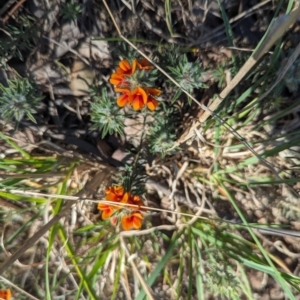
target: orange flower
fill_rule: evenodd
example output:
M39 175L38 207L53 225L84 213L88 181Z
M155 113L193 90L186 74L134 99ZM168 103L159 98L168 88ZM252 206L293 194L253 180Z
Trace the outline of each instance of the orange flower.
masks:
M123 107L127 105L132 105L134 110L141 110L147 105L148 109L152 111L156 109L159 103L155 98L162 93L159 89L153 88L143 87L143 83L139 82L138 77L132 76L136 70L142 70L149 71L155 67L149 65L148 60L144 58L140 61L133 59L132 64L127 60L125 59L120 62L116 72L111 75L110 79L110 83L115 86L115 91L121 93L117 100L117 104L119 107Z
M123 88L115 88L116 93L117 92L122 93L120 97L119 96L117 100L117 104L119 107L123 107L127 105L127 104L132 105L134 110L140 110L147 104L148 98L147 94L143 88L139 87L138 87L131 92L129 89Z
M117 68L115 73L112 74L110 78L110 83L116 86L116 87L120 86L125 87L129 86L129 83L127 81L126 77L132 75L136 70L136 68L138 63L136 59L134 59L131 66L128 60L123 60L119 63L119 67Z
M136 70L136 66L137 68L138 63L136 59L134 59L132 63L132 68L128 60L124 59L119 63L119 67L117 68L116 73L120 75L132 75Z
M130 198L128 202L130 204L136 205L139 206L144 206L144 204L140 197L141 196L135 195L131 197ZM137 208L138 207L129 206L130 209L136 210Z
M120 203L126 203L128 202L130 197L130 193L124 191L124 187L122 186L114 186L107 188L105 191L106 196L105 197L106 200L115 202ZM110 217L118 210L122 209L123 206L119 205L112 205L106 204L99 202L101 203L98 203L97 209L102 211L102 219L106 219Z
M122 93L120 97L119 96L117 100L117 104L119 107L123 107L127 105L127 104L131 104L131 100L130 95L131 97L131 91L129 89L119 88L115 88L115 91L121 93Z
M158 105L158 101L150 95L151 96L148 96L147 106L149 110L154 111Z
M101 215L103 220L107 219L113 215L116 210L115 207L108 205L109 204L98 203L97 208L97 209L102 211L102 214Z
M147 59L143 58L140 62L137 63L137 65L140 70L144 69L145 70L150 70L154 68L154 67L149 65L149 63Z
M109 80L112 85L119 86L126 86L129 84L126 81L126 77L124 75L116 73L113 73L110 78L110 80Z
M122 203L128 203L128 202L130 198L130 192L126 192L126 194L125 192L121 200L119 201Z
M9 289L5 289L7 290L0 290L0 299L9 300L11 299L11 290Z
M105 199L113 202L113 204L99 203L98 202L97 209L103 212L101 216L103 220L110 218L111 224L115 227L121 214L114 215L114 213L124 208L125 213L122 211L121 215L124 215L128 210L134 211L130 215L126 215L121 218L121 223L124 230L128 230L132 228L137 229L141 228L142 223L143 219L143 215L136 209L143 210L147 210L140 207L145 205L144 204L140 196L136 195L132 196L130 192L125 192L124 186L110 186L105 191L105 195L106 193ZM131 204L135 205L135 207L126 205L118 205L118 203Z
M128 202L130 197L131 197L129 192L125 192L123 186L112 186L105 190L106 195L105 199L109 201L112 201L122 203L126 203Z
M118 201L119 203L119 199L123 197L124 193L124 189L123 186L114 186L107 188L105 191L106 196L106 200L113 201Z
M146 93L148 94L147 105L148 109L152 111L155 110L158 105L158 101L152 96L159 96L161 94L161 90L154 88L145 88Z
M132 91L129 97L129 101L132 105L134 110L140 110L144 107L147 102L147 98L148 98L147 94L143 88L139 87L136 88L136 89Z
M136 229L140 229L142 225L143 217L141 213L137 211L136 211L131 214L127 216L122 217L121 222L122 226L124 230L129 230L132 228Z

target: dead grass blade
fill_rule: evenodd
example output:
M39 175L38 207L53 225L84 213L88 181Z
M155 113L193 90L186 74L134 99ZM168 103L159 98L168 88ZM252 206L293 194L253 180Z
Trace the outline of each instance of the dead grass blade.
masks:
M153 293L148 286L140 273L137 267L133 261L134 260L129 257L131 256L129 251L127 247L123 237L121 235L120 238L120 242L122 247L125 251L128 261L132 268L134 274L137 276L140 283L143 288L143 289L147 296L147 299L151 300L155 300L157 298L155 298Z
M208 108L210 108L199 118L199 125L207 120L207 118L211 115L210 111L215 111L219 106L222 102L237 85L253 67L263 55L267 53L274 44L295 21L300 14L300 5L298 8L288 15L284 15L278 18L270 28L267 32L263 41L261 45L257 49L250 57L232 80Z

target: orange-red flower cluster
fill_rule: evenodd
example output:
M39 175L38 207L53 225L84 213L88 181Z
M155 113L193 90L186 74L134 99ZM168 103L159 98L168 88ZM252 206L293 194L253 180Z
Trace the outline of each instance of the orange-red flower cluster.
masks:
M127 105L132 106L134 110L140 110L147 106L149 110L155 110L158 105L158 102L155 97L159 96L162 92L156 88L145 87L139 82L135 78L136 72L143 70L148 71L154 68L149 65L147 60L143 59L140 61L133 59L132 66L128 60L123 60L119 63L119 67L115 70L117 71L111 75L110 82L112 84L115 86L115 91L121 94L117 100L118 106L123 107Z
M122 212L119 214L122 215L121 219L121 223L124 230L129 230L133 228L136 229L140 229L142 225L143 217L140 206L144 206L144 204L140 197L136 195L131 195L131 193L125 191L123 186L112 186L105 190L106 197L105 198L106 200L111 201L115 203L114 205L101 203L98 204L97 208L102 211L102 219L107 219L111 217L112 223L116 224L117 220L114 215L118 211ZM127 204L131 205L118 205L118 203Z

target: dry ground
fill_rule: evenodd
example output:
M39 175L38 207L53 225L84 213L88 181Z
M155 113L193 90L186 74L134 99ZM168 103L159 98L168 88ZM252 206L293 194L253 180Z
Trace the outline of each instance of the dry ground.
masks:
M127 46L119 38L113 23L101 1L79 1L80 11L76 16L65 9L68 2L57 0L46 1L29 0L0 5L0 15L2 19L0 44L2 63L0 82L4 84L17 76L28 77L36 84L45 97L39 107L35 124L25 119L15 131L13 125L2 122L0 130L33 156L54 156L64 157L57 169L59 174L50 176L27 182L42 192L48 191L60 181L71 163L78 159L80 163L73 171L68 182L67 192L78 191L91 179L99 176L99 170L116 172L127 150L132 148L130 137L141 129L127 123L125 140L117 136L106 136L103 140L100 133L91 129L89 88L91 84L104 84L112 91L108 79L121 57L126 57ZM203 182L198 178L210 178L214 164L217 160L222 171L233 165L239 167L228 177L233 181L238 182L245 178L266 178L273 175L265 166L258 164L239 166L252 155L247 149L233 150L229 147L239 143L229 131L222 131L220 142L222 151L215 153L215 126L206 131L203 139L197 137L191 144L182 144L182 149L162 160L159 155L150 158L145 166L148 177L147 192L148 205L155 208L174 209L170 196L180 204L195 210L202 206L202 215L240 222L238 215L221 189L215 191L208 182ZM176 44L186 51L190 61L200 60L208 71L206 81L210 89L195 91L195 96L204 104L222 89L212 79L210 71L231 61L232 54L217 1L172 1L172 36L166 18L165 1L135 1L133 8L130 1L108 1L114 17L124 36L131 39L148 56L160 45ZM283 185L268 185L244 189L232 184L234 196L249 223L291 225L294 230L300 230L298 199ZM263 36L272 19L277 4L270 1L232 1L222 1L233 29L234 43L238 50L241 65ZM0 204L3 209L2 234L4 242L21 226L28 224L27 228L1 253L0 260L4 261L9 254L15 251L47 221L50 215L50 208L46 207L41 216L27 223L39 210L31 204L2 198ZM299 129L299 114L297 108L279 121L257 129L257 124L272 114L268 108L264 108L261 113L245 125L232 124L257 152L274 148ZM44 297L44 264L50 235L46 235L5 273L5 277L24 290L39 299ZM272 235L256 232L265 248L283 260L280 267L300 277L299 259L300 238ZM80 257L94 245L82 242L89 237L74 233L77 229L99 221L100 217L92 200L78 205L63 222L69 239L78 247L76 255ZM49 275L54 276L58 267L62 267L56 288L56 299L74 299L74 294L64 298L58 298L62 294L77 287L78 277L69 275L72 260L61 253L61 244L56 242L50 254ZM253 299L284 299L284 295L272 277L254 270L248 270L247 275L252 287ZM269 159L272 163L291 173L296 179L300 172L295 169L299 164L299 147L283 151ZM182 111L177 136L181 136L203 112L197 105L184 105ZM96 289L102 300L111 296L113 283L108 269L100 275ZM148 256L154 265L158 259L152 240L144 236L140 238L144 244L138 253ZM168 282L161 280L154 285L153 290L160 299L171 299L173 295ZM150 218L151 226L171 226L174 222L170 215L159 213ZM298 28L296 24L285 37L287 49L296 46L299 40ZM9 145L2 140L0 146L2 158L15 158L20 155ZM285 102L280 104L286 108L299 98L298 92L292 94L284 90ZM161 256L168 248L168 244L159 233L156 240ZM104 181L101 186L93 186L89 197L95 199L102 197ZM11 37L7 26L22 29L22 34ZM236 95L250 85L246 78L240 85ZM128 298L123 285L118 292L118 299ZM287 135L280 140L270 141L271 136L279 133ZM183 290L180 299L186 299L187 291ZM293 189L299 192L299 183L294 183ZM216 299L211 293L207 292L207 299ZM21 293L16 299L29 299ZM3 171L1 175L4 179L11 178ZM249 238L245 229L240 234ZM264 144L258 143L262 139L269 141ZM140 269L148 267L143 265L138 263ZM10 211L19 211L10 216ZM107 238L114 234L112 229ZM100 195L94 196L99 189Z

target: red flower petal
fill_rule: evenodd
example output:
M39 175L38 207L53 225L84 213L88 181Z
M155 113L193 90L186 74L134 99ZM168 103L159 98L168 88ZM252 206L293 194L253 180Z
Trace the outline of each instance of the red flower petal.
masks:
M132 214L133 222L132 220L133 226L136 229L140 229L142 225L143 217L141 213L137 212L136 212Z
M116 86L120 85L124 82L125 78L124 75L116 74L118 73L113 73L110 78L110 80L109 80L112 85L116 85Z
M122 217L121 221L122 227L125 230L130 230L132 227L131 216L126 216Z
M112 216L115 210L114 209L114 208L107 204L99 203L98 202L97 209L102 211L102 215L101 216L103 220L104 220Z
M101 216L103 220L105 220L109 218L113 215L114 211L114 210L110 208L111 209L103 210Z
M148 109L152 111L153 111L157 108L158 104L159 104L157 100L156 100L151 96L148 97L147 105Z
M11 291L10 289L6 289L4 290L0 290L0 299L6 300L10 300L11 298Z
M112 186L114 187L110 187L105 190L106 198L104 199L111 201L120 201L124 194L124 190L123 186Z
M132 228L138 229L141 228L142 224L143 218L142 214L139 212L133 212L133 213L127 216L122 217L121 222L122 226L124 230L129 230Z
M137 68L138 63L137 59L134 59L132 63L132 67L131 74L133 74L136 70L136 66Z
M133 106L134 111L135 110L139 110L143 108L147 102L147 98L148 98L147 94L143 88L139 87L138 87L131 93L130 98L130 100Z
M126 106L127 103L131 103L130 95L130 91L129 90L125 90L127 91L125 92L119 97L118 97L117 101L117 105L120 107L122 107ZM117 90L119 89L116 88L115 90L118 92ZM119 90L121 90L120 88Z
M119 67L116 70L116 74L123 75L132 75L136 70L137 65L138 63L136 59L134 59L131 66L128 60L124 59L119 63Z
M126 192L123 196L121 200L119 201L122 203L127 203L130 197L130 193L128 192Z
M121 223L124 230L130 230L132 227L136 229L140 229L142 227L143 219L143 215L139 212L137 211L127 216L125 216L121 219Z
M138 63L139 70L140 69L150 70L154 68L154 67L149 65L149 63L147 59L144 58L139 62Z
M122 60L119 64L120 69L126 74L129 74L131 72L131 68L130 64L128 60L124 59L125 60Z
M140 110L145 106L141 97L137 96L136 96L133 101L133 109L136 110Z
M152 88L146 87L145 90L147 94L154 96L158 96L160 95L162 91L161 90L156 88Z
M113 189L114 193L118 196L122 197L124 194L124 187L122 186L114 186Z
M135 205L140 206L144 206L144 204L140 197L141 196L136 195L132 197L131 197L129 201L129 203ZM128 208L135 209L136 211L137 207L132 207L134 206Z

